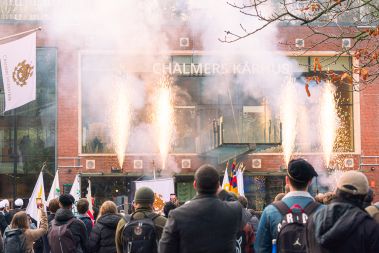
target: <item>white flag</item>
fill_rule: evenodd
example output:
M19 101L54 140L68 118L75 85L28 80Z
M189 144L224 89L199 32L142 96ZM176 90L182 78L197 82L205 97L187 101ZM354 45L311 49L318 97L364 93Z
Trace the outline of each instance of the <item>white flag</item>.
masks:
M75 203L72 206L72 210L75 215L77 215L78 214L76 206L76 202L81 198L80 178L80 176L78 173L75 177L73 184L71 188L70 193L74 198L75 199Z
M5 111L7 111L21 106L36 99L36 32L33 33L14 41L0 45L1 65L5 97Z
M92 197L91 188L91 181L89 178L88 181L87 196L86 196L88 203L89 201L89 210L91 213L92 215L93 213Z
M37 220L39 226L39 222L40 218L39 219L38 205L42 204L44 205L44 209L46 212L45 197L44 184L43 179L43 175L41 171L39 175L39 176L28 204L26 211L33 219Z
M236 174L237 180L237 182L238 194L242 196L246 196L244 194L244 186L243 175L243 171L242 171L239 169L238 169Z
M60 189L59 180L59 176L58 169L55 174L55 175L49 194L47 200L47 205L50 201L51 200L60 196Z
M223 180L222 185L222 189L223 189L227 191L231 190L230 189L230 179L229 181L228 171L226 167Z
M81 198L80 180L80 177L78 173L75 177L73 184L71 188L70 193L74 198L76 202Z

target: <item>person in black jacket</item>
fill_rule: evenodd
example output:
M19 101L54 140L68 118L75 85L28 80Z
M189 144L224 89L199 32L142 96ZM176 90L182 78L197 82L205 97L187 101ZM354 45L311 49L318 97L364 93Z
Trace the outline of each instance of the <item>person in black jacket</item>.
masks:
M363 206L364 199L368 191L368 181L366 177L363 173L355 171L349 171L343 173L337 183L336 197L332 203L317 211L309 218L307 225L307 252L314 253L359 253L363 252L368 253L375 253L379 252L379 225L364 211Z
M122 217L121 215L117 214L117 207L113 201L107 201L102 204L97 221L91 232L89 242L89 249L91 253L116 253L115 234L118 223Z
M91 252L88 249L88 240L86 228L84 224L81 220L77 219L72 212L72 205L74 204L75 200L73 196L69 194L64 194L59 197L59 203L61 208L57 210L53 221L58 226L65 224L72 219L74 219L72 223L68 227L73 236L75 242L77 250L80 248L83 253ZM53 248L53 244L60 242L58 240L50 241L49 242L50 248ZM51 228L50 226L49 233L50 233ZM79 252L81 251L76 251Z
M4 200L0 202L0 226L1 234L4 234L4 232L8 225L6 221L5 215L4 214L5 208L5 204L6 204Z
M93 224L93 223L91 219L88 215L87 213L89 209L89 203L87 199L83 198L79 199L76 205L77 205L77 210L79 214L78 217L84 223L86 227L87 233L88 239L92 230Z
M48 226L50 229L51 225L51 221L54 220L55 216L55 214L59 208L59 202L58 198L56 198L49 201L48 206L49 213L47 218L48 220ZM42 237L44 250L42 251L45 253L50 253L50 248L48 240L47 235L45 235Z
M20 198L19 198L15 200L14 205L14 209L12 209L9 211L7 216L5 216L6 218L6 222L7 220L8 226L10 224L12 220L14 215L19 212L22 211L26 211L23 208L23 204L24 204L23 200Z
M236 236L242 226L242 206L237 202L225 202L220 200L216 193L219 188L219 174L215 168L210 165L204 165L196 171L195 176L194 186L198 194L191 200L182 206L170 211L168 219L163 231L163 234L159 243L159 253L196 253L200 252L215 253L234 253L236 250Z

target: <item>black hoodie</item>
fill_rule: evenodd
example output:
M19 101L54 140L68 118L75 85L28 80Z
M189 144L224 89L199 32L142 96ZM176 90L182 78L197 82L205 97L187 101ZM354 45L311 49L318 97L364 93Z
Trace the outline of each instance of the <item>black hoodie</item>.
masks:
M95 225L92 230L89 243L90 247L90 252L95 253L115 253L116 251L115 236L116 230L118 223L122 216L115 214L104 214L98 219Z
M66 223L71 219L75 219L68 228L71 232L73 236L77 246L80 244L81 248L84 253L89 252L88 249L88 244L86 228L83 222L75 217L71 210L62 208L59 208L55 214L55 216L54 220L58 226ZM49 242L51 246L52 244L53 243L60 243L58 242Z
M317 253L356 253L379 253L379 226L366 212L350 203L342 202L337 200L314 213L309 219L307 227L307 234L308 252Z

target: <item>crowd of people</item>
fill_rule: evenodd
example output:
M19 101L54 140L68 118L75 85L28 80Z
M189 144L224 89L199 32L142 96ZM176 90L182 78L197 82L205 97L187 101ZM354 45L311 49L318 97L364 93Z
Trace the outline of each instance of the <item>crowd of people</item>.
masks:
M14 203L15 208L9 210L9 203L6 199L0 202L0 253L64 253L68 252L87 253L158 253L251 253L294 252L323 253L358 252L379 253L379 204L372 204L374 196L365 175L357 171L347 171L339 178L334 192L319 194L314 198L308 191L312 178L318 176L312 165L303 159L295 159L288 164L285 192L277 196L272 204L268 205L261 213L248 209L249 204L245 196L237 196L221 188L219 173L215 168L209 165L204 165L195 172L194 184L197 194L194 198L180 206L175 194L171 195L171 200L166 203L162 213L155 213L153 207L154 193L149 187L141 187L135 193L132 213L128 214L119 213L116 204L111 201L104 201L93 220L88 214L89 204L86 199L81 199L75 203L75 199L69 194L63 194L48 203L48 216L43 206L39 207L39 218L36 222L22 209L23 201L18 198ZM74 216L73 207L77 212Z

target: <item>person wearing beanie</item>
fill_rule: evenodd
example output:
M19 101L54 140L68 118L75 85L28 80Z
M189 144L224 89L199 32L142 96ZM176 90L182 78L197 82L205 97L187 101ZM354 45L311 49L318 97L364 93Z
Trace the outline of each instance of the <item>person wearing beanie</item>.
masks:
M22 209L23 205L24 204L22 199L21 198L17 198L14 202L14 209L12 209L9 211L9 215L6 216L7 222L9 224L10 224L12 220L14 215L19 212L21 211L25 211L25 209Z
M254 247L256 252L265 253L272 253L272 240L277 238L279 226L283 218L288 212L289 208L294 206L301 207L302 211L295 207L296 211L302 212L306 208L308 212L307 215L309 215L317 209L324 207L315 201L308 191L308 188L313 178L318 176L318 175L314 168L310 163L303 159L293 159L288 164L288 168L286 178L286 185L289 189L289 192L279 201L274 202L266 207L263 212L259 223L256 240Z
M153 205L155 198L154 192L150 188L146 187L141 187L135 192L134 201L133 205L135 210L128 218L128 220L123 218L118 223L116 230L116 245L117 253L122 253L127 251L123 249L122 236L125 226L130 219L136 220L143 219L153 214ZM161 238L162 232L167 220L164 216L159 215L153 219L153 223L154 223L158 239L159 240Z
M364 204L365 198L369 191L368 181L366 177L363 173L356 171L348 171L343 173L337 182L337 188L335 192L335 197L329 205L313 214L309 219L307 225L307 240L308 252L317 253L343 253L347 252L352 253L362 253L360 252L370 253L379 252L379 225L364 210Z
M159 253L196 253L205 252L209 253L230 252L236 252L236 245L237 235L244 225L242 219L243 218L242 207L238 201L222 201L217 194L220 187L220 174L212 165L206 164L198 168L195 174L194 187L197 194L191 201L173 210L169 213L167 222L161 239L159 243Z
M70 231L72 235L77 252L81 252L85 253L89 252L88 249L88 238L86 228L84 223L80 220L76 218L72 211L72 208L75 202L74 197L70 194L63 194L59 196L59 204L60 208L56 211L54 219L51 221L49 229L48 237L50 248L52 253L59 252L62 247L64 252L72 245L60 245L59 237L55 238L58 233L52 233L52 230L59 229L59 227L67 223L70 223L67 227Z

